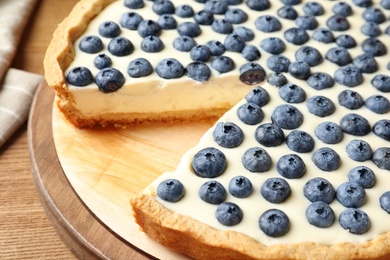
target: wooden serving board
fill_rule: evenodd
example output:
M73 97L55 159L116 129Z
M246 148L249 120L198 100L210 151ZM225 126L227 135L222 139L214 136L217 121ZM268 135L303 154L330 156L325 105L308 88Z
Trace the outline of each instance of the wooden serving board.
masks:
M186 150L196 144L204 132L212 126L213 122L139 125L126 129L78 129L69 124L53 103L53 93L47 85L43 84L38 91L32 110L29 123L29 141L33 172L43 205L53 223L71 246L76 253L96 255L105 258L116 258L118 247L122 247L134 253L134 247L145 252L150 256L162 259L180 259L185 257L169 251L147 237L134 222L129 201L132 196L139 192L163 172L173 170ZM107 236L115 239L107 241Z

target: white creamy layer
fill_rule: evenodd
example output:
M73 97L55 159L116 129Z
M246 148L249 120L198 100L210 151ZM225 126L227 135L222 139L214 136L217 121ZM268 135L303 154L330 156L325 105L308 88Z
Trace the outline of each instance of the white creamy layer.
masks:
M258 125L252 126L242 124L236 115L236 110L244 101L242 101L219 120L223 122L233 122L239 125L245 133L245 140L238 148L230 149L220 147L212 140L213 127L202 138L199 144L184 155L176 171L171 173L164 173L148 188L155 189L162 180L169 178L179 179L184 185L186 189L186 193L183 199L176 203L165 202L156 197L165 207L178 213L190 216L195 219L221 230L236 230L253 238L265 245L311 241L329 245L345 242L363 242L374 238L380 234L390 231L390 215L380 208L379 197L385 192L390 190L390 171L381 170L370 161L361 163L349 159L345 149L346 145L353 139L363 139L369 143L373 151L380 147L390 147L389 142L382 139L371 133L366 136L360 137L344 134L344 139L339 144L333 145L324 144L314 134L315 127L320 123L326 121L331 121L339 124L341 118L348 113L357 113L369 120L371 126L381 119L389 119L389 113L378 115L364 107L357 110L349 110L338 105L337 96L342 91L348 89L358 92L365 99L374 94L382 95L390 99L390 94L380 92L373 87L370 82L375 75L380 73L390 75L386 67L390 59L389 35L382 35L379 39L387 45L388 53L384 56L375 58L379 65L379 70L372 74L364 74L364 83L354 88L349 88L336 83L334 87L319 91L314 90L304 81L293 78L286 73L289 83L294 83L302 87L306 92L308 98L314 95L323 95L333 100L337 107L335 113L324 118L317 117L309 113L306 107L306 102L294 104L304 115L304 123L299 129L308 132L315 140L315 149L311 153L299 154L306 164L306 174L300 179L286 179L291 187L292 193L286 202L279 204L273 204L266 201L260 194L260 188L264 180L273 177L281 177L276 170L276 162L282 155L293 153L284 143L278 147L264 148L271 156L273 160L273 166L268 172L260 173L252 173L246 170L241 162L241 157L248 148L261 146L254 138L254 133ZM362 165L366 165L376 173L377 182L374 188L366 189L367 201L361 208L367 213L371 221L371 229L363 235L354 235L343 229L338 222L339 214L346 209L335 199L330 205L336 214L336 221L331 227L322 229L310 225L305 216L305 211L310 202L303 196L303 186L310 179L317 177L322 177L330 181L336 189L341 184L348 181L347 173L353 168ZM193 156L201 149L210 146L217 147L227 156L228 167L224 174L215 179L227 188L230 180L235 176L244 175L250 179L254 187L252 195L244 199L239 199L228 194L226 201L234 202L241 207L244 213L243 221L235 227L226 227L220 224L214 216L217 206L205 203L198 197L198 189L205 182L210 180L198 177L192 172L191 165ZM258 218L265 211L272 208L282 209L288 216L291 223L291 230L285 235L278 238L272 238L265 235L258 227ZM311 160L311 154L321 147L329 147L337 151L342 160L340 168L336 171L326 172L317 168ZM353 58L362 53L360 44L366 37L360 33L360 28L364 22L362 15L364 9L356 6L350 1L346 1L354 8L354 17L347 17L352 29L346 32L334 32L335 36L343 33L347 33L355 38L358 43L357 47L348 50ZM271 97L271 101L263 107L265 118L260 124L271 122L271 115L275 107L284 102L279 96L277 88L268 84L263 84L263 88L267 90ZM245 24L258 34L252 44L258 45L261 39L269 36L258 31L254 28L253 22L256 18L264 13L253 14L245 5L240 5L242 9L250 15L250 20ZM325 15L317 17L321 27L326 27L326 19L332 14L331 7L338 1L319 1L326 9ZM325 72L332 75L338 67L325 59L320 65L312 68L312 72ZM325 56L325 52L336 44L324 44L311 40L306 44L315 47ZM283 54L293 61L295 52L300 46L288 45L287 49ZM282 34L285 29L294 26L294 22L281 19L283 29L276 35L285 41ZM280 1L271 1L273 7L266 13L274 15L281 6ZM259 61L264 67L268 55L262 50L262 57ZM302 4L293 7L302 15ZM382 32L389 24L389 20L381 25ZM284 129L285 137L291 131ZM390 15L390 11L385 11L386 17ZM374 1L376 5L380 1Z

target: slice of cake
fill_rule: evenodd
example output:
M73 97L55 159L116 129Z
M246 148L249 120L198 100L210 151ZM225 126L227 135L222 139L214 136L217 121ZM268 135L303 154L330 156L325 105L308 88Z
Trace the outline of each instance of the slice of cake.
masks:
M222 42L226 35L214 31L209 23L214 20L212 13L208 12L210 21L202 21L207 18L196 14L203 10L205 4L180 0L173 3L145 1L139 6L129 1L97 0L82 0L74 8L70 14L59 26L47 51L44 64L47 82L56 92L56 101L60 109L70 121L78 127L103 126L113 125L119 126L148 121L171 121L200 120L219 117L241 99L252 88L251 84L264 80L264 70L259 71L260 75L246 71L246 78L240 77L243 72L240 68L245 64L259 57L259 51L251 49L251 53L243 56L240 49L229 51ZM192 10L192 15L184 13L187 7ZM174 14L180 7L184 10L182 14Z

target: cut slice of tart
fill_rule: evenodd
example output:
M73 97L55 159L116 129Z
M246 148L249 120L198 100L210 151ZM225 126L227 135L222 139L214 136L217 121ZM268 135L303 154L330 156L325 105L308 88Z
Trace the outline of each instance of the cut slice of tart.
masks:
M371 130L363 136L335 131L339 127L344 127L340 121L349 110L339 107L328 117L320 117L309 112L305 102L293 104L281 102L278 88L267 83L251 91L245 98L219 119L215 125L205 133L198 144L184 155L175 171L163 173L140 194L131 199L135 221L146 234L168 248L197 259L385 259L390 256L389 242L390 236L389 191L389 157L382 153L389 154L389 144ZM350 155L348 147L357 142L356 154L369 145L373 155L368 159L362 160ZM359 112L372 125L381 120L381 115L372 113L366 108ZM289 79L293 83L302 85L310 97L312 93L300 80ZM332 144L327 140L335 135L341 135ZM299 122L294 127L284 122ZM336 88L327 95L337 94Z
M56 102L69 121L78 127L105 126L124 126L135 123L159 121L167 122L175 121L201 120L219 117L241 99L253 86L240 80L240 67L249 62L238 52L227 52L221 56L211 56L209 52L204 56L204 48L207 43L213 40L223 41L226 35L214 32L209 24L200 26L194 22L194 16L186 18L175 15L176 27L168 28L156 22L163 17L152 10L155 3L146 0L141 8L134 8L126 1L100 0L82 0L77 4L69 15L58 27L48 48L44 63L47 83L56 91ZM201 11L204 7L203 3L190 2L195 12ZM187 23L201 30L196 36L185 26ZM191 58L190 49L200 45L198 52ZM187 4L186 0L175 1L175 7ZM216 46L225 49L222 43L218 42ZM155 33L151 27L157 27ZM155 46L156 41L161 45ZM253 82L253 76L249 81ZM210 52L207 46L206 51Z

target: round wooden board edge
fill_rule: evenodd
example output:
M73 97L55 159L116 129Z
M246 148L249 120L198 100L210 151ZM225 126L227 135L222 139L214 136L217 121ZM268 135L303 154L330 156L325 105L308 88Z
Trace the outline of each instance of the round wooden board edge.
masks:
M28 123L28 145L32 174L40 201L50 221L59 235L76 256L83 259L96 258L104 259L123 258L131 258L144 259L153 258L148 253L140 250L118 236L100 221L94 215L82 201L75 192L68 181L62 169L57 156L52 135L51 121L52 109L54 98L54 92L50 89L44 80L36 92L31 108ZM92 228L96 232L89 232ZM90 233L94 233L93 237Z

